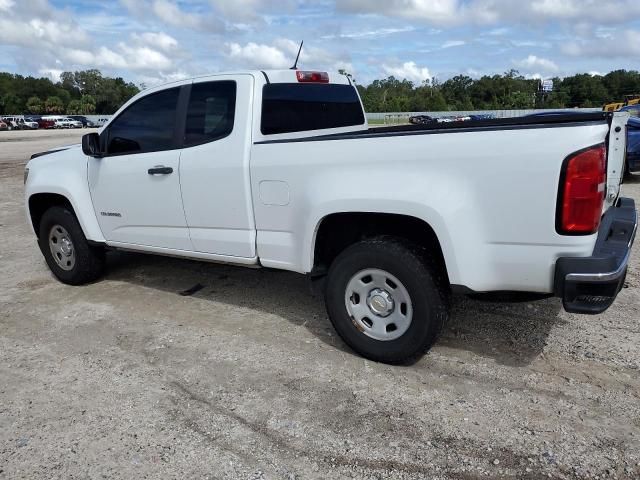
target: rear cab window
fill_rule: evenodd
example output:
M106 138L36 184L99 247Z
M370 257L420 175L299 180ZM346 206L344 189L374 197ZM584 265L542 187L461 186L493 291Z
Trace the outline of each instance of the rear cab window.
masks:
M353 86L344 84L284 83L269 83L263 86L262 94L261 133L266 136L271 135L358 126L365 124L364 113L356 90Z

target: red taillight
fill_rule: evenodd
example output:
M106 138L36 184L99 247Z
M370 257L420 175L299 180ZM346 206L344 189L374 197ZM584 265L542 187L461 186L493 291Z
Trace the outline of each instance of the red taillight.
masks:
M296 71L297 81L303 83L329 83L329 76L327 72L300 71Z
M568 158L565 162L563 175L561 180L558 231L563 234L591 234L597 232L600 222L606 187L606 150L604 144L600 144L581 151Z

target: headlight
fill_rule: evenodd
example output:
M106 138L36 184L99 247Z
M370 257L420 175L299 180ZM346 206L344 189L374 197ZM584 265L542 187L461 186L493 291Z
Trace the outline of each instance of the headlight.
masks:
M24 173L24 184L26 184L28 178L29 172L29 168L25 168Z

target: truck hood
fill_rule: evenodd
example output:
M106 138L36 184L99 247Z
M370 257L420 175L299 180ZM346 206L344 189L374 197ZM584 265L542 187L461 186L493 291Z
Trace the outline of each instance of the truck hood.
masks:
M30 160L33 160L39 157L45 156L72 149L79 149L81 146L81 144L74 144L72 145L58 147L46 151L35 153L31 155Z
M25 167L30 170L32 174L42 169L53 168L57 170L66 169L86 169L87 162L87 158L82 151L80 144L61 147L59 147L46 151L33 154Z

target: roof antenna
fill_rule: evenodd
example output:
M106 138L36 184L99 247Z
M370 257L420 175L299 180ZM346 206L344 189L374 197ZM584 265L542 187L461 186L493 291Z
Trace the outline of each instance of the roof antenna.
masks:
M294 65L291 68L291 70L297 70L297 64L300 56L304 41L302 40L299 48L298 53L296 57Z

